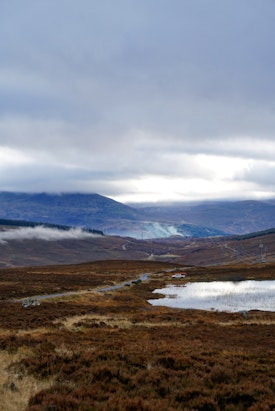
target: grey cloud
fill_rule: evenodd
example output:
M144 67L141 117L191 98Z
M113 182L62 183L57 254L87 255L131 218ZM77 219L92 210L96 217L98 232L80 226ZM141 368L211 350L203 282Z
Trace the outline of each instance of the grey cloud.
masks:
M264 189L273 191L275 188L275 182L274 178L275 172L275 163L259 162L250 166L250 167L238 176L239 179L244 181L251 182L260 186L264 191Z
M77 3L71 0L22 2L14 0L0 2L0 88L3 98L0 102L0 145L13 148L31 156L33 160L28 167L21 168L23 175L14 167L6 180L2 179L2 187L14 187L21 182L27 190L49 187L66 190L75 189L104 188L110 194L128 186L127 179L149 175L212 178L211 172L207 172L196 160L197 154L237 157L248 159L273 160L275 121L274 115L275 55L274 34L275 5L273 1L246 0L239 2L212 0L197 0L192 2L185 0L116 0L81 0ZM53 182L54 171L60 178Z

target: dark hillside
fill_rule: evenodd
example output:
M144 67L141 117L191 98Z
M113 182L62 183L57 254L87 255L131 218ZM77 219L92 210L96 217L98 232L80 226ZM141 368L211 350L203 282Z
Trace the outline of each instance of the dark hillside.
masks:
M190 238L221 236L229 234L243 234L270 229L275 226L275 203L259 201L211 202L188 204L159 205L151 207L144 207L134 208L98 194L51 194L43 193L33 194L0 192L0 219L18 220L87 228L103 231L106 235L116 235L132 237L139 239L160 238L178 235L182 237Z
M199 226L195 224L171 224L166 222L159 224L158 217L153 215L148 220L148 216L144 214L143 210L138 210L103 196L96 194L59 194L61 195L42 193L38 194L14 193L0 192L0 218L5 219L24 220L30 222L37 221L41 223L74 226L78 226L102 231L106 234L114 235L129 236L136 238L147 238L166 237L177 234L186 237L205 237L227 234L222 230L213 228L209 229L208 225Z
M109 219L119 219L134 220L138 219L138 212L130 207L100 195L96 194L59 194L61 195L43 193L37 194L16 193L0 192L0 218L25 220L30 221L37 221L47 223L52 223L65 225L82 226L101 229L102 225Z
M0 231L4 229L6 230L11 228L28 227L37 227L43 225L43 227L49 228L53 228L59 230L63 230L67 231L75 227L65 225L36 222L27 221L23 220L18 220L0 219ZM99 230L89 229L84 229L84 231L85 231L96 234L103 235L103 232Z

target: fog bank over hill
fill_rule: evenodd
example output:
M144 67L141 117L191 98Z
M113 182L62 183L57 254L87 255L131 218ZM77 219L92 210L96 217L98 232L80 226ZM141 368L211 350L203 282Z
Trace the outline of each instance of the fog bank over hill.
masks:
M35 227L25 227L15 228L10 230L4 231L0 231L0 244L6 244L10 241L15 240L23 241L21 240L37 240L54 241L70 239L77 239L81 240L86 239L99 237L99 235L87 232L80 228L73 228L69 230L62 230L40 226Z
M206 237L223 236L228 234L224 231L213 228L206 227L193 224L183 223L185 224L171 224L163 222L145 222L141 221L139 222L129 222L125 225L116 225L108 230L108 234L114 235L118 235L126 237L132 237L138 239L147 239L168 238L174 236L178 236L186 238L202 238Z

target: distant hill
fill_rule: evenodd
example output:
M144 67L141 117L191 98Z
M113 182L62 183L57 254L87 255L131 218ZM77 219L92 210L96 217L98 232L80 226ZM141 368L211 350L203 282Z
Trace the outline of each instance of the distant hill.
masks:
M40 193L36 194L20 193L0 192L0 218L52 224L81 227L98 230L107 230L110 234L114 234L108 229L113 227L114 222L118 225L126 225L135 221L139 221L139 214L135 209L98 194L81 194L77 193L71 194L56 194Z
M53 228L59 230L63 230L68 231L75 227L71 226L63 225L38 222L34 222L22 220L20 220L0 219L0 230L5 229L21 227L37 227L42 225L47 228ZM102 231L88 228L84 228L84 231L91 233L100 235L104 235Z
M145 238L168 237L172 235L178 235L188 237L204 237L222 235L227 234L223 230L213 227L209 228L207 224L199 225L187 222L181 222L159 221L157 217L153 215L149 218L145 212L123 204L98 194L60 194L60 195L44 193L35 194L21 193L0 192L0 218L61 225L76 226L102 231L106 234L112 235L129 236L136 238Z
M118 259L133 260L146 260L149 255L146 251L146 245L140 246L137 240L132 239L127 241L123 238L106 236L99 236L94 238L84 239L68 239L48 241L39 239L9 240L4 244L0 243L0 267L29 266L34 266L60 264L69 264L102 260L114 260Z
M27 220L28 221L38 221L48 223L53 223L67 225L94 227L96 228L106 223L106 218L111 219L118 219L137 220L138 213L135 209L98 194L81 194L77 193L71 194L56 194L40 193L36 194L22 193L0 192L0 218Z
M198 238L220 236L235 234L243 234L275 228L275 201L271 200L267 202L259 201L238 201L208 202L193 204L180 203L169 205L159 205L148 207L132 207L97 194L56 194L40 193L36 194L0 192L0 219L20 220L58 225L80 227L87 229L103 231L105 235L116 235L141 239L177 236Z
M47 241L39 238L9 239L4 243L0 242L0 267L29 266L68 264L104 260L137 260L164 261L187 266L200 266L213 265L270 263L275 261L275 230L268 230L265 235L263 232L250 235L226 237L202 238L186 238L177 236L168 238L145 240L112 236L96 236L84 239L69 238ZM262 249L258 246L262 244Z
M200 226L205 226L217 229L230 234L242 234L269 229L275 227L275 199L268 202L260 201L241 201L207 202L199 204L187 204L183 203L177 204L159 206L155 206L139 208L147 215L147 218L156 218L160 222L164 221L178 224L188 222Z
M275 231L274 210L275 204L258 202L215 203L154 207L138 209L124 205L99 195L71 194L56 195L44 194L36 194L0 193L0 217L4 215L10 218L0 218L0 233L4 237L0 242L0 267L58 264L66 264L91 261L116 259L135 260L151 260L173 262L184 265L210 265L269 262L275 261ZM48 229L69 230L73 227L80 226L86 231L96 234L116 234L116 236L100 235L80 238L66 236L61 238L44 239L32 233L42 223ZM209 228L210 224L222 227L227 231L238 232L242 235L223 236L223 231L218 228ZM14 228L23 227L24 236L18 234ZM255 225L262 227L266 225L268 229L254 230ZM16 216L17 220L10 217Z

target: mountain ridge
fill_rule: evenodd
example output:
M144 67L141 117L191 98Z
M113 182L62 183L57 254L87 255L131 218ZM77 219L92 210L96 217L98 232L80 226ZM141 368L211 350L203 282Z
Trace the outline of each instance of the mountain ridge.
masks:
M241 200L237 201L214 201L191 205L182 203L169 205L146 207L141 208L148 217L152 215L162 221L169 219L171 223L183 221L199 225L205 224L209 227L214 227L230 234L244 234L256 231L264 230L275 227L275 202L269 202L253 200Z
M147 238L168 237L178 235L184 237L208 237L230 235L239 235L264 230L275 227L275 204L272 200L264 202L255 200L208 202L190 204L182 203L135 208L96 193L87 194L81 193L30 193L0 192L0 218L80 227L103 231L106 235L115 235L138 238Z
M159 223L158 219L149 217L142 211L133 208L109 198L95 193L91 194L73 193L54 194L40 193L33 194L29 193L0 192L0 218L31 221L37 221L44 223L84 227L102 231L106 234L113 235L129 236L138 238L167 237L171 235L178 235L190 237L204 237L218 235L226 235L224 231L213 228L210 229L205 225L198 226L190 223L172 224L165 222Z

